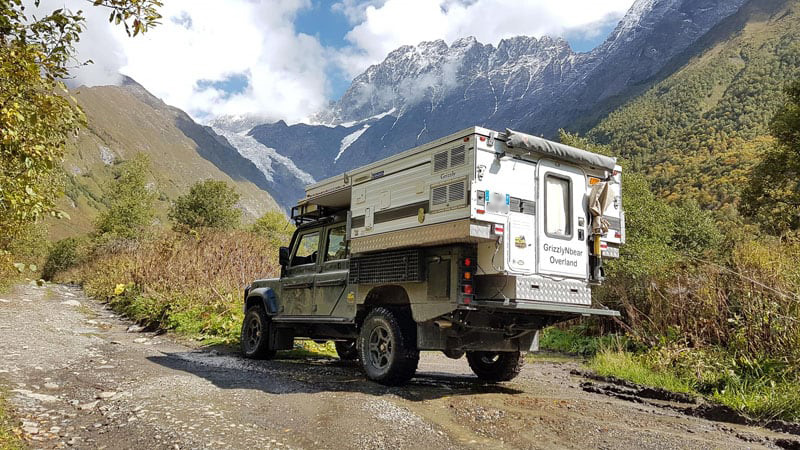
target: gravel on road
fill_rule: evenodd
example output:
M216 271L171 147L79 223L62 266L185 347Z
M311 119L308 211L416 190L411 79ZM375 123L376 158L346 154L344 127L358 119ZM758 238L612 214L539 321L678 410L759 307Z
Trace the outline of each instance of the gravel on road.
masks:
M718 423L692 417L649 403L631 402L582 390L583 378L569 374L580 365L576 362L529 362L520 377L512 382L494 385L479 384L464 360L451 360L437 353L423 353L418 374L406 387L385 387L366 381L357 364L329 358L281 358L271 361L246 361L230 350L203 348L171 335L147 332L86 295L78 287L63 285L20 284L0 297L0 387L4 388L26 441L34 448L180 449L185 448L422 448L429 449L472 448L775 448L789 436L754 427Z

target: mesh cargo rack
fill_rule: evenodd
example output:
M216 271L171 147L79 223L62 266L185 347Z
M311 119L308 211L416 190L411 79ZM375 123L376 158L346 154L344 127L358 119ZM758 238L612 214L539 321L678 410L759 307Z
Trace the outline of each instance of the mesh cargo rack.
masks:
M409 249L407 250L398 250L360 256L351 258L350 263L349 282L353 284L368 284L402 282L420 282L425 280L424 273L424 256L421 249Z

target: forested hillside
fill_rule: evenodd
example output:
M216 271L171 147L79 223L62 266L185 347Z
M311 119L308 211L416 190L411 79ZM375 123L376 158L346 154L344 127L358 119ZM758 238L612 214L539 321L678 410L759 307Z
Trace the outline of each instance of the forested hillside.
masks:
M646 174L656 191L671 200L690 197L706 207L721 208L736 202L743 184L747 181L749 168L756 162L760 153L773 144L768 127L769 122L781 104L782 92L790 80L800 78L800 4L795 1L756 0L749 3L739 12L722 23L691 49L694 54L684 66L626 105L612 113L588 132L589 138L608 147L629 161L629 168Z

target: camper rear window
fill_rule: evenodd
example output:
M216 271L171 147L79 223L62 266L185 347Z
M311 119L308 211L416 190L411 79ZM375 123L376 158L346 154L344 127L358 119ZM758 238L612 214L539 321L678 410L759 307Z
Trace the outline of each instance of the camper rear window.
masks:
M548 236L566 238L571 237L572 233L571 183L569 179L548 174L545 178L545 231Z

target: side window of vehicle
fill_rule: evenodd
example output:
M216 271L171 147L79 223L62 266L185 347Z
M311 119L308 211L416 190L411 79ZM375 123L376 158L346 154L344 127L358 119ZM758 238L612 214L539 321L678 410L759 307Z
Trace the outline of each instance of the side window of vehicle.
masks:
M346 258L348 252L346 238L346 229L345 225L329 228L327 236L325 261L340 260Z
M312 232L314 233L309 233L302 236L296 249L291 261L291 266L316 263L319 246L319 232Z
M555 237L571 237L572 232L571 184L569 179L547 174L545 180L545 231L548 236Z

